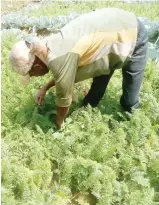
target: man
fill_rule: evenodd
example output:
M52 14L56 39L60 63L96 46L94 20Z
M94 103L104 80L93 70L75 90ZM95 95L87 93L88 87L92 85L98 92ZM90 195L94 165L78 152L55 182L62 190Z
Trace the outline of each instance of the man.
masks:
M40 104L43 102L46 92L49 88L55 85L56 87L57 125L60 128L69 111L72 100L72 92L74 83L90 78L93 78L93 82L89 91L83 101L83 105L89 104L94 107L97 106L103 95L110 79L115 69L122 68L122 77L123 75L122 88L123 93L120 100L121 106L126 110L131 112L133 109L138 107L139 101L139 92L146 64L146 57L148 37L144 27L134 14L117 8L106 8L82 15L69 23L56 34L43 40L21 41L12 47L10 58L14 70L24 76L25 79L34 76L40 76L52 71L54 79L42 87L38 93L36 101Z

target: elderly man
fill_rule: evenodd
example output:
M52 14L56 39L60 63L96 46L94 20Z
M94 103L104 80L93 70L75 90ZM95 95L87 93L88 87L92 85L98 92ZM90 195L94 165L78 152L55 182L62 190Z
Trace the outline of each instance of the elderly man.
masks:
M57 120L56 122L58 127L60 128L69 111L72 99L72 92L74 83L85 80L86 79L93 78L93 82L89 91L83 101L83 105L89 104L94 107L97 106L105 92L106 88L115 69L122 68L122 74L123 78L122 85L122 95L120 101L122 107L128 111L138 107L139 101L139 92L146 64L146 57L148 37L145 29L141 22L136 17L133 13L115 8L105 8L82 15L69 23L64 27L57 34L43 40L34 39L30 42L24 41L19 42L13 46L10 56L10 59L13 69L20 74L26 79L33 76L41 76L51 71L53 74L54 79L42 87L38 93L37 99L37 103L43 103L46 92L49 88L55 85L56 89Z

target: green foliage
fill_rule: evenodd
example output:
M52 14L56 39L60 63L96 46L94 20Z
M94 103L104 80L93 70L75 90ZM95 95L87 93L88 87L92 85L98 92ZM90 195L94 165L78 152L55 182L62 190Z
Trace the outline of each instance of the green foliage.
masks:
M159 141L158 137L159 131L159 125L158 121L159 113L159 89L158 85L159 75L153 68L153 64L149 62L145 75L145 80L141 92L141 108L131 116L127 113L123 113L118 102L121 92L121 75L118 70L111 81L107 92L98 107L94 109L88 106L87 108L79 108L80 101L73 104L72 112L61 130L55 132L54 126L50 120L50 114L55 114L54 90L47 95L45 105L38 107L34 105L32 94L34 91L34 87L40 86L41 80L37 79L25 88L20 86L16 74L12 72L8 60L8 52L12 45L16 40L14 36L8 36L2 40L2 73L3 77L2 92L2 177L2 204L52 204L52 200L56 204L73 204L73 193L84 193L75 200L82 204L86 203L88 199L83 197L86 192L91 193L96 199L99 205L119 204L148 205L153 203L153 200L158 200L155 193L159 192L159 172L158 159ZM82 90L86 85L78 84L75 89L79 94L79 100L82 96ZM116 84L112 83L116 80Z
M36 89L51 77L37 78L31 80L30 84L25 87L21 86L17 74L12 71L8 59L10 49L17 40L14 34L9 34L2 37L2 205L9 205L104 205L155 205L159 203L159 134L159 72L155 70L153 62L149 61L145 72L145 76L140 95L140 108L132 114L122 111L119 103L119 99L122 91L121 86L121 71L116 71L110 82L106 93L97 108L92 108L89 106L85 108L80 107L84 89L90 87L90 81L83 82L76 85L75 90L77 100L72 105L70 114L60 131L57 131L53 122L53 117L55 113L55 90L53 89L47 94L44 105L40 106L35 105L33 96Z
M158 11L159 7L159 5L156 3L148 4L150 3L140 4L137 3L129 4L125 2L120 2L115 0L113 1L80 1L76 2L58 1L59 2L56 1L51 4L49 4L45 6L42 5L40 8L36 9L36 13L34 9L31 11L29 13L30 16L38 17L43 16L48 16L53 17L59 15L66 15L70 13L71 12L87 12L98 8L111 7L116 7L121 8L126 10L136 12L134 13L138 16L146 16L151 19L159 19ZM153 9L153 13L152 11Z
M29 17L23 14L19 14L13 13L14 14L9 14L3 17L2 24L2 29L6 29L15 28L28 31L28 32L31 31L37 33L40 29L40 31L45 29L53 33L54 32L56 33L64 26L69 22L79 16L81 14L73 13L72 13L66 16L61 16L53 18L50 18L46 16L41 16L38 18L33 17L29 18Z

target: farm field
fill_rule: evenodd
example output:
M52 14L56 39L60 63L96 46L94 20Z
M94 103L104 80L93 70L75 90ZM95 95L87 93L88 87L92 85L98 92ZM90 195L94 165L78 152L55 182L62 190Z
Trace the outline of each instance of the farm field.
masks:
M37 89L51 78L50 74L44 77L33 78L29 84L25 87L21 85L18 74L14 73L10 66L8 57L12 45L20 39L28 34L23 31L11 28L5 31L2 36L2 61L1 65L2 81L2 129L1 133L2 151L2 176L1 180L2 184L2 205L159 205L159 71L156 67L155 62L148 58L148 60L143 83L140 94L140 107L132 114L123 111L120 105L119 101L122 91L121 87L122 85L121 70L116 71L110 82L106 93L97 108L92 108L88 106L85 108L81 107L84 90L90 88L90 81L86 81L76 84L74 90L74 101L71 107L70 113L61 130L58 131L54 123L54 116L56 112L55 101L56 92L53 87L47 94L44 105L36 105L34 102L34 94ZM98 2L59 2L49 3L34 10L27 11L28 17L34 17L38 18L41 16L53 17L70 14L70 12L75 12L82 13L96 9L109 6L123 8L127 10L135 12L137 16L145 16L152 20L159 20L159 4L155 3L149 4L132 4L117 2Z

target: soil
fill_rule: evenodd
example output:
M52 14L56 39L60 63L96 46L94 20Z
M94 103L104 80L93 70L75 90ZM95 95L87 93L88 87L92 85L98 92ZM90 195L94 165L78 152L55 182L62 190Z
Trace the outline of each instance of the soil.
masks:
M1 15L9 14L9 13L18 11L20 10L24 7L31 3L37 3L41 1L39 0L1 0Z

